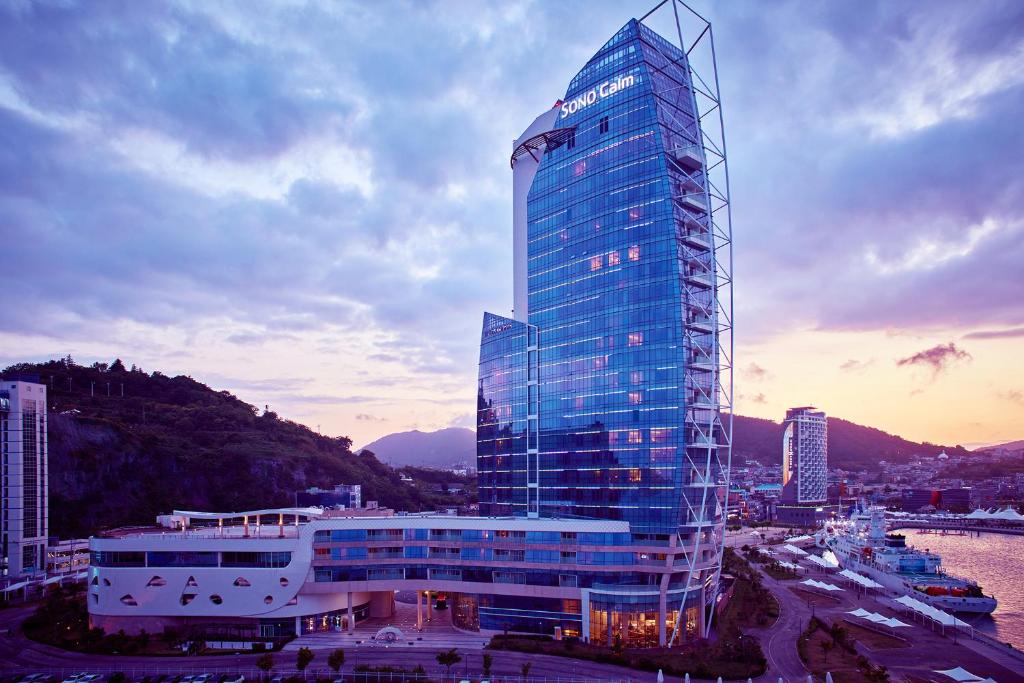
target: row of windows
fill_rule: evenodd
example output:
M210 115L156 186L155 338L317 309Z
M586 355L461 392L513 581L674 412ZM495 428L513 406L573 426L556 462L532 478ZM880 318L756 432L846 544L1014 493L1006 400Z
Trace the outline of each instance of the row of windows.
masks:
M91 551L89 560L93 566L110 567L215 567L284 568L290 563L292 553L288 551L272 552L227 552L205 551Z
M391 532L398 531L404 540L415 541L442 541L544 544L624 545L630 544L630 534L626 532L555 532L512 530L446 529L406 529L404 530L387 530ZM332 530L317 530L314 534L314 543L321 543L374 540L377 536L370 537L370 533L381 530L351 529L334 529ZM426 550L426 547L417 546L405 548L406 553L412 550ZM348 548L349 551L365 551L367 548ZM396 547L394 551L401 550Z
M411 580L426 580L430 579L485 583L512 583L528 585L573 587L588 588L594 586L635 585L657 585L660 575L656 573L622 572L609 572L601 573L579 572L571 574L561 574L547 570L501 570L488 567L470 567L450 568L423 566L397 567L332 566L314 568L314 581L319 582L339 582L375 580L369 577Z

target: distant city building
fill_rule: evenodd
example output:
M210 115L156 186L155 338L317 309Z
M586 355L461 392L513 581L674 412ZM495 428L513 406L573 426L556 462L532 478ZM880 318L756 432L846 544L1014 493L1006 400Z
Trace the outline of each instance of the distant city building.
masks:
M344 484L338 484L330 489L322 489L314 487L296 493L296 507L314 506L326 508L336 508L341 507L349 509L354 509L362 507L361 485L357 484L350 485Z
M67 574L76 573L87 569L89 565L89 539L73 539L61 541L54 538L49 541L47 549L47 573L52 574Z
M972 489L967 487L959 488L935 489L912 488L904 490L901 495L901 510L908 512L919 512L927 508L934 510L939 510L957 512L966 512L970 510Z
M0 490L0 549L2 553L2 573L4 578L11 579L45 571L47 559L48 511L47 478L47 402L45 385L30 382L0 381L0 451L3 475Z
M812 406L788 409L783 425L783 453L782 476L783 489L780 501L785 504L814 505L827 502L827 420L824 412L816 412Z
M782 454L782 491L774 510L775 519L780 523L798 526L813 526L827 515L828 511L824 506L828 497L827 434L827 421L825 413L816 411L812 406L788 409L783 425Z

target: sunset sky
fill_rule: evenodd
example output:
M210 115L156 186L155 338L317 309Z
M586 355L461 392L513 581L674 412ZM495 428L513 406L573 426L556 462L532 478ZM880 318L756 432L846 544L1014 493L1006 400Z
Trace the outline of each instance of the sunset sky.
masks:
M507 315L512 302L510 141L564 93L569 80L617 29L652 5L614 1L341 3L301 2L15 2L0 3L0 229L3 241L0 365L72 355L80 362L122 360L169 374L184 374L330 434L351 436L358 446L389 432L473 424L479 328L484 309ZM694 2L714 26L730 158L735 245L737 413L779 420L788 406L807 405L917 440L970 445L1024 438L1024 2L769 2Z

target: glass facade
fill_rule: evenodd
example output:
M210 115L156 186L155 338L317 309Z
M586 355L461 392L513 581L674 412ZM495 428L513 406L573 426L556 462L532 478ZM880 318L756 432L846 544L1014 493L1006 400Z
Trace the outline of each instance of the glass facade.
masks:
M528 310L526 323L487 314L481 343L478 424L478 458L482 514L538 514L542 517L587 517L629 521L634 533L667 535L721 523L725 478L713 454L722 440L718 411L715 238L704 149L687 55L633 19L602 48L570 83L554 123L563 136L545 150L528 191L526 239ZM537 455L531 453L534 414L536 418Z

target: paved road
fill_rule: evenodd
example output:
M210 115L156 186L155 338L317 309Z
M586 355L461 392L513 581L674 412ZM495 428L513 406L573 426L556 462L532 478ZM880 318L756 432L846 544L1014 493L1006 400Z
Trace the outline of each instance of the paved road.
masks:
M1000 683L1024 683L1023 667L1020 659L980 642L961 637L956 640L916 623L910 628L900 630L900 634L911 642L911 648L863 650L873 663L885 666L893 675L894 679L910 676L919 679L950 683L934 671L960 666L982 677L991 677ZM796 642L812 615L812 609L788 587L798 585L796 581L777 581L762 573L764 583L780 602L780 619L776 625L763 630L759 635L769 663L769 672L761 679L773 683L780 676L789 681L803 681L807 675L796 649ZM845 620L847 612L860 607L889 616L898 616L904 621L911 620L898 611L891 599L884 596L864 595L847 588L844 592L829 594L840 599L835 606L815 607L813 614L827 624ZM818 579L837 583L836 579L813 571L809 574Z
M0 630L9 629L11 634L0 636L0 671L53 670L76 671L123 671L133 678L140 677L147 672L198 672L255 671L255 661L258 655L207 655L191 657L142 657L138 656L90 655L65 651L31 641L17 633L18 625L34 608L29 607L0 610ZM519 677L523 663L531 663L531 679L538 682L556 679L586 681L654 682L656 674L615 666L558 657L492 650L493 659L492 676ZM380 665L384 663L409 668L421 665L436 678L445 670L436 663L435 655L444 648L390 646L346 649L345 672L360 664ZM482 669L482 651L460 651L465 660L451 671L457 681L466 673L476 674L477 680ZM326 669L326 658L333 646L329 633L322 641L312 639L310 644L316 656L306 673ZM293 668L294 651L274 654L277 672ZM681 683L681 678L665 676L667 683Z
M769 576L762 574L763 582L779 602L780 616L775 624L754 632L760 639L768 662L768 671L758 680L774 682L781 678L786 681L805 681L808 672L799 656L797 648L797 640L808 624L812 615L809 607L794 594Z

